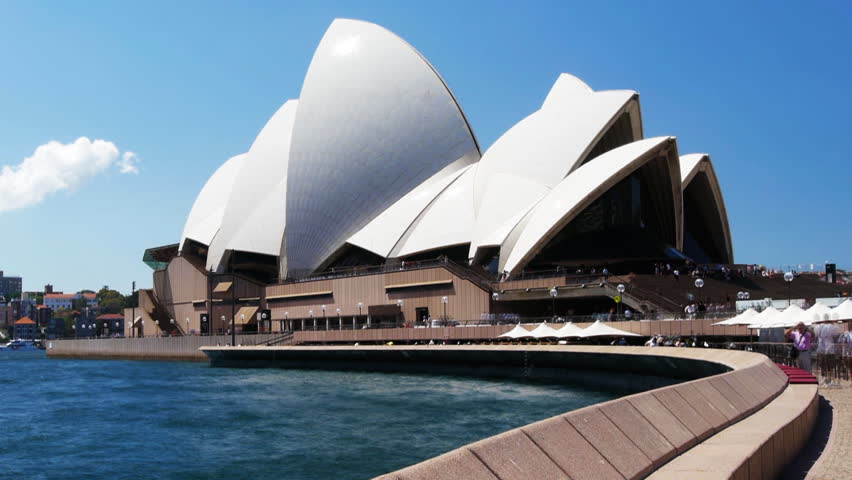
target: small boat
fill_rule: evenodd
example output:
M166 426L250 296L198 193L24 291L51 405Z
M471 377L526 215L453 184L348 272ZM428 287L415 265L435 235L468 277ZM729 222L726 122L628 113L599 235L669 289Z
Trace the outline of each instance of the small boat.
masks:
M0 351L34 351L39 349L32 341L19 340L14 340L0 347Z

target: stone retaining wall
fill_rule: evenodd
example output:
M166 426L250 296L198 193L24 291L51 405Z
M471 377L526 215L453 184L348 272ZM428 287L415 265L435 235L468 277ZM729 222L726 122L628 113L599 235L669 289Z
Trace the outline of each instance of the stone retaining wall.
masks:
M109 338L93 339L76 339L48 340L46 352L48 357L61 358L114 359L160 360L195 361L206 361L207 357L198 349L203 346L213 346L229 344L231 340L231 336L184 336L180 337ZM263 334L261 335L237 335L236 339L238 344L253 344L279 337L279 334Z

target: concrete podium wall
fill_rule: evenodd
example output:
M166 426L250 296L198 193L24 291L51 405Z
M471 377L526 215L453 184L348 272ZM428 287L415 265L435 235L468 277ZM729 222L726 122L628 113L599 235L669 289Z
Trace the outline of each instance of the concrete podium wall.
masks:
M231 336L207 336L157 337L133 338L69 339L47 341L47 357L62 358L117 359L155 360L207 361L207 357L198 349L203 346L230 345ZM256 335L236 335L237 344L250 345L279 337L281 334L260 334Z

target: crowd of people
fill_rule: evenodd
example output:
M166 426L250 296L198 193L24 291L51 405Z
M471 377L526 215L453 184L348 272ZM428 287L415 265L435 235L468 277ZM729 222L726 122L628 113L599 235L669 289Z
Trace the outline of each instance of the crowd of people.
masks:
M644 346L653 347L671 346L676 347L695 347L699 346L697 337L693 337L690 339L684 340L684 338L679 336L677 337L668 337L658 334L653 334ZM703 346L707 347L706 341Z

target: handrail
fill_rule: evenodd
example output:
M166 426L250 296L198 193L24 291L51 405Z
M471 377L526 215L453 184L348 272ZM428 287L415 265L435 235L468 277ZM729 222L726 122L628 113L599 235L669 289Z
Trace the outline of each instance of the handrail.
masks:
M291 330L277 337L263 341L254 343L255 346L263 345L267 346L271 346L283 343L294 338L295 334Z

